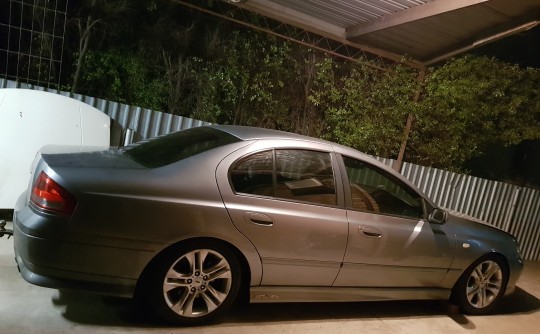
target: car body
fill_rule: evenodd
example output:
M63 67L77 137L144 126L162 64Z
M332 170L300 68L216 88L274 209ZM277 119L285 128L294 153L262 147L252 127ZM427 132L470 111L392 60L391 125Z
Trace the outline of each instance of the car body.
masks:
M249 292L251 302L355 301L399 299L453 299L466 313L479 314L491 311L504 294L513 290L524 265L515 238L508 233L439 208L401 175L367 155L334 143L280 131L238 126L210 126L181 131L117 150L68 153L66 148L44 149L35 160L29 190L18 199L14 221L15 254L23 278L33 284L55 288L72 288L130 297L141 296L165 320L186 324L205 322L224 312L242 292Z

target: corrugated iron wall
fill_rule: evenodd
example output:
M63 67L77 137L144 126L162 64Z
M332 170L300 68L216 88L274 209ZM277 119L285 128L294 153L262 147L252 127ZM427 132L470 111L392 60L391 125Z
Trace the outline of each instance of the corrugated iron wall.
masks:
M440 206L453 210L484 220L497 227L514 234L520 242L523 255L528 260L540 261L540 191L442 170L408 163L403 163L401 173L415 184L434 201ZM134 131L132 141L137 141L192 127L202 126L210 123L187 118L81 95L45 89L0 79L0 88L27 88L47 91L71 97L91 105L110 116L113 121L111 128L111 145L123 145L128 128ZM392 159L378 159L390 167L393 163Z

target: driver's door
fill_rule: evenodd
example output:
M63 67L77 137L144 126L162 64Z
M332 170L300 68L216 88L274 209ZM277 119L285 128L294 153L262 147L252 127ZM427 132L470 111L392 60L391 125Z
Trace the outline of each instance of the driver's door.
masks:
M452 262L454 250L454 237L445 232L444 225L429 223L425 217L422 198L411 188L397 177L382 169L360 160L347 157L342 157L347 176L346 194L349 226L349 238L342 268L334 285L339 286L383 287L436 287L442 281Z

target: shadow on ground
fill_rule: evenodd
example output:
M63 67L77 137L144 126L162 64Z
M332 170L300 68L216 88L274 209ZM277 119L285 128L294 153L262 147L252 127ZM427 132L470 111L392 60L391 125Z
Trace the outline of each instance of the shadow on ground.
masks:
M237 307L220 319L219 323L261 323L333 320L381 318L400 318L413 317L417 318L435 316L448 316L464 328L475 328L469 318L458 313L444 301L387 301L383 302L325 303L295 303L251 304ZM67 319L77 323L107 326L154 328L169 327L159 319L130 299L108 297L71 291L59 291L52 301L56 307L64 310L62 315ZM514 294L505 298L499 309L494 314L498 315L534 313L540 311L540 300L522 289L517 288Z

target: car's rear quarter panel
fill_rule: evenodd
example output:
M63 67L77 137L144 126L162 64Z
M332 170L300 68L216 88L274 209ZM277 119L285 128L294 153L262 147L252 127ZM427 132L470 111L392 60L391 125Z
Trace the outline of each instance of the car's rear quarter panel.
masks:
M26 247L15 246L20 250L19 255L28 263L74 273L78 278L87 274L112 278L123 278L136 280L150 260L166 248L183 240L202 237L220 239L236 247L245 257L250 266L253 284L260 282L261 272L260 260L253 246L232 224L216 186L215 169L217 162L230 151L230 146L213 150L165 167L153 169L90 168L86 167L51 167L41 162L36 173L42 169L49 173L62 186L74 195L78 202L75 212L71 217L58 217L34 213L27 205L19 212L17 242L27 243Z

